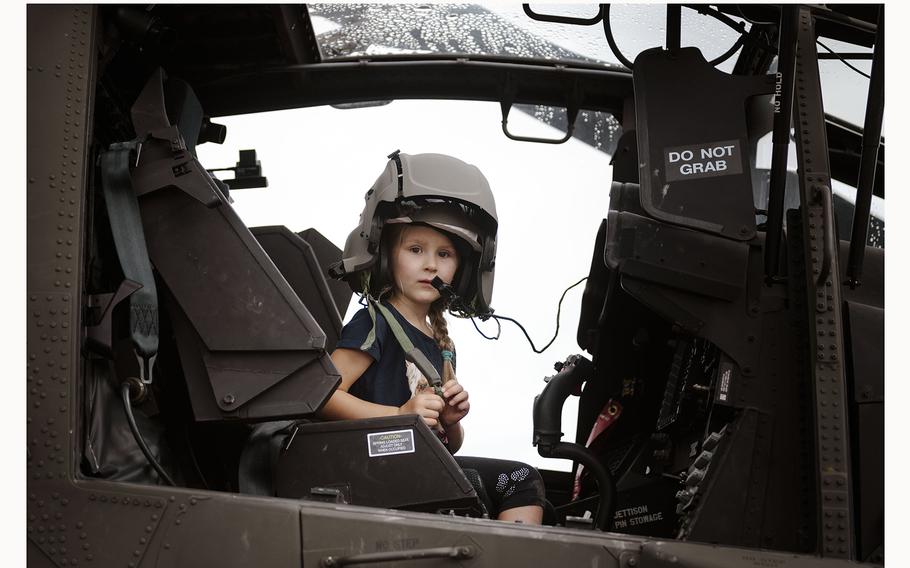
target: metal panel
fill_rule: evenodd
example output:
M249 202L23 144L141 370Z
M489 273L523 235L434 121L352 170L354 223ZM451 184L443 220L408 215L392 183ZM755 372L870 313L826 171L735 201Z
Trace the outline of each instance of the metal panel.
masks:
M814 384L813 394L816 430L816 465L819 511L818 527L820 553L827 557L854 558L854 537L845 373L843 363L843 336L842 303L836 237L832 226L834 219L825 129L813 18L809 8L801 6L799 16L794 120L797 142L797 155L800 167L800 185L803 238L802 246L807 255L807 265L813 268L806 271L807 305L810 332L809 353L816 353L810 364ZM817 282L827 264L829 273L822 283Z
M313 247L303 238L282 225L250 228L251 232L306 307L326 336L325 350L331 352L339 339L342 327L342 319L327 280L326 273L321 267ZM337 260L341 259L341 251L338 249Z
M328 267L341 259L342 251L333 243L314 228L311 228L297 233L297 235L309 244L313 251L319 264L320 270L323 275L328 275ZM327 283L340 317L343 321L353 293L348 283L327 277Z
M241 351L308 350L323 349L326 336L231 207L223 200L214 208L206 207L185 193L171 189L165 189L140 197L140 204L150 258L190 319L208 349L215 351L230 350Z
M431 512L447 509L467 508L477 503L477 496L471 484L451 455L419 417L408 415L304 424L297 424L278 457L274 475L275 493L280 497L313 499L312 489L319 487L345 488L345 503Z
M154 566L173 568L209 566L222 568L259 566L273 568L301 566L299 513L295 502L247 498L215 493L191 494L185 491L175 502L172 496L171 515L163 520L153 545L155 551Z
M852 394L854 403L884 402L885 390L885 365L883 347L885 337L884 310L862 304L845 301L847 326L848 371L852 381Z
M446 547L471 547L473 558L457 560L437 560L432 566L587 566L603 568L678 568L727 568L731 566L762 566L814 568L831 568L855 566L852 562L781 552L685 542L661 541L635 536L551 527L533 527L486 520L461 518L400 511L395 512L333 504L311 503L300 508L304 566L320 566L327 557L340 558L380 552L418 553L422 550ZM399 557L398 562L392 561L381 565L403 567L432 564L404 560Z
M771 567L833 568L855 566L855 564L844 560L793 555L785 553L754 549L753 550L730 547L707 546L697 547L686 543L672 542L649 542L642 546L640 564L641 568L675 568L683 566L705 568L728 568L732 566Z
M750 245L697 231L678 227L628 212L619 212L610 218L615 221L608 229L605 256L606 265L612 268L616 267L625 275L662 284L707 296L732 301L740 297L744 293Z
M707 63L697 48L670 50L655 48L641 52L636 58L634 72L636 116L642 207L654 218L740 240L749 240L756 234L751 177L748 162L748 130L744 110L747 100L754 96L773 92L774 77L769 75L749 76L733 76L720 72Z
M326 556L340 557L390 551L416 552L423 549L466 546L473 548L473 558L459 561L437 561L437 566L595 566L605 568L636 565L625 563L629 557L636 557L641 537L602 533L545 527L532 527L487 520L453 517L409 512L327 505L313 503L301 509L301 520L304 566L321 566ZM391 562L382 566L402 566L431 565L411 562Z
M82 185L86 176L90 114L90 92L93 84L92 43L94 12L83 6L29 6L27 14L27 95L29 102L27 116L27 311L27 412L28 539L56 564L92 554L78 547L78 529L71 517L64 518L72 500L63 496L72 478L78 426L74 410L78 393L75 379L79 363L79 307L81 295L81 238L84 215Z
M27 167L27 252L28 256L27 305L29 315L27 329L27 430L28 464L27 535L30 543L42 552L29 557L33 565L77 566L83 563L134 565L143 557L148 539L147 526L153 531L165 502L159 498L141 497L128 490L112 494L82 491L74 480L81 425L78 414L81 380L80 340L86 187L90 161L90 129L94 80L96 9L88 6L29 5L27 15L28 58ZM116 515L120 538L109 539L110 519Z
M855 506L857 513L857 534L858 560L883 563L883 550L885 527L885 421L884 403L865 403L856 406L853 422L856 433L854 445L857 461L865 466L856 474L855 485L858 492L855 501Z

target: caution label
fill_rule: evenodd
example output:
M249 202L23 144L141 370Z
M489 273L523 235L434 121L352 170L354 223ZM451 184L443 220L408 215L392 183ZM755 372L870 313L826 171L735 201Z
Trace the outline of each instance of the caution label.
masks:
M666 182L723 176L742 173L741 154L740 144L738 140L731 140L695 145L683 146L665 149Z
M401 430L376 433L367 434L368 450L369 457L411 453L415 452L414 434L413 430Z

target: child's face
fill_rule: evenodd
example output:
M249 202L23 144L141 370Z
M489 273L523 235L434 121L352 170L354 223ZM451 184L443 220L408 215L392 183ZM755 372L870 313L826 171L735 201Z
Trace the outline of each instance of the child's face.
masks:
M439 298L439 292L429 283L437 276L447 283L452 283L459 261L455 247L449 237L442 233L426 226L412 225L404 228L397 245L392 252L392 270L396 293L416 303L428 305Z

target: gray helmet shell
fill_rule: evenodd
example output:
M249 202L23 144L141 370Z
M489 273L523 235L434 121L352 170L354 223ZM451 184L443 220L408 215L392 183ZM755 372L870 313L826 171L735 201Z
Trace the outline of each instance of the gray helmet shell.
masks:
M347 238L340 265L333 273L347 281L356 293L377 293L369 275L375 271L381 248L382 229L386 223L422 223L440 229L464 241L476 253L470 261L477 264L466 272L471 282L461 287L465 292L464 301L478 313L488 312L492 295L497 226L498 222L493 195L488 182L477 167L447 155L430 153L413 155L398 153L391 155L386 167L365 196L365 205L358 224Z

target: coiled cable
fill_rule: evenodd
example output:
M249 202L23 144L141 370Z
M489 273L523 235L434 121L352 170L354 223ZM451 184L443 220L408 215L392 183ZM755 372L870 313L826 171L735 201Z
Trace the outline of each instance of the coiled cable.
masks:
M121 386L121 391L125 412L130 429L143 454L159 475L166 483L172 486L176 486L175 482L155 459L140 433L133 414L130 399L130 382L124 381Z

